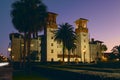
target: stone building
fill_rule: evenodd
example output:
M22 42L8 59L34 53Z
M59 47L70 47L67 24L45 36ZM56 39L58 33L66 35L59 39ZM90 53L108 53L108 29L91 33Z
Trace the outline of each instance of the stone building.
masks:
M43 37L45 39L42 39L41 43L42 41L41 49L42 47L42 54L41 52L42 56L41 54L42 60L44 62L49 61L47 62L52 61L59 61L58 54L62 53L62 49L61 46L63 46L55 41L54 40L54 31L58 29L58 26L56 22L56 18L58 14L50 12L48 12L48 16L47 20L46 31L45 29L46 33Z
M17 62L23 59L23 54L24 56L23 52L24 44L23 35L18 33L12 33L10 34L11 46L11 55L10 55L12 59L12 60ZM38 61L42 60L41 59L40 55L41 47L40 46L41 42L40 38L36 38L38 39L32 39L31 42L30 49L30 53L36 52L38 53L36 53L38 57ZM24 55L27 57L27 54ZM26 44L27 44L27 43L26 42ZM27 47L26 46L26 48L27 48ZM26 53L27 53L27 52L26 51Z
M75 31L77 36L77 41L76 42L77 46L76 50L76 54L79 55L82 62L90 62L90 57L89 44L89 34L88 30L87 25L88 20L86 19L81 18L75 21L76 27Z
M63 57L62 50L62 46L63 48L62 44L57 43L57 41L54 41L54 34L53 32L58 29L58 26L56 22L56 17L57 19L58 14L50 12L48 12L48 15L46 29L46 33L47 34L43 35L37 39L31 39L31 53L32 51L36 51L38 52L39 60L43 62L49 62L58 61L62 61L62 55ZM79 18L79 19L75 21L75 25L76 24L75 30L77 37L76 45L77 47L73 53L71 51L70 60L71 62L76 61L81 62L85 62L90 63L91 61L95 61L96 59L96 57L98 57L100 58L102 53L101 52L100 45L103 43L100 41L93 41L95 40L90 41L89 35L89 31L87 25L88 20L83 18ZM23 36L19 34L19 36L17 33L17 37L14 33L10 34L11 46L12 50L11 54L15 61L19 61L23 52ZM65 56L65 61L67 61L68 56L68 52L66 49Z
M98 40L91 39L90 44L89 42L90 46L90 56L91 54L90 59L91 62L95 62L102 58L103 54L101 49L102 45L103 42Z

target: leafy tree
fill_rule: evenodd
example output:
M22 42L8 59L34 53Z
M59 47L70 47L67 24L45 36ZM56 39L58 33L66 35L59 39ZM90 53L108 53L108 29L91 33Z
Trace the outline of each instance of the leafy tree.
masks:
M30 46L31 34L34 34L43 29L44 23L45 25L45 20L47 16L47 11L46 7L42 2L41 0L17 0L19 1L15 1L12 5L11 18L12 16L12 22L14 26L14 28L20 32L24 33L24 63L25 61L25 56L26 52L28 52L29 59L28 62L30 61ZM27 48L28 47L27 49L28 51L26 51L26 40L28 40L28 44Z
M104 44L102 44L101 47L102 56L103 56L105 51L107 51L107 46Z
M70 50L73 48L74 44L74 40L76 39L75 34L73 30L73 29L72 25L71 25L67 23L64 23L59 25L60 26L56 32L55 33L55 41L59 41L57 42L62 43L63 47L63 62L64 62L65 48L67 48L69 52L69 56L70 54ZM70 60L69 58L68 61Z
M120 45L118 46L114 46L112 50L112 53L116 55L118 59L119 58L120 60Z
M101 47L102 51L107 51L107 46L104 44L102 44Z
M112 50L112 52L116 53L120 53L120 45L118 46L114 46Z
M109 60L113 60L117 58L117 57L114 53L110 53L108 59Z

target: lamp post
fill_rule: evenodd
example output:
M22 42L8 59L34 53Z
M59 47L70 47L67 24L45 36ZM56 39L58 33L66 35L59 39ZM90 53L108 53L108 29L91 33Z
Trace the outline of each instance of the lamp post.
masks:
M11 50L12 52L11 46L10 48L9 46L8 51L10 53L9 57L10 55L10 59L12 59Z
M8 47L9 57L10 57L9 60L11 66L12 64L12 56L11 51L12 51L11 47Z
M9 57L11 61L12 57L12 53L11 55L12 48L11 47L11 43L9 43L8 47Z

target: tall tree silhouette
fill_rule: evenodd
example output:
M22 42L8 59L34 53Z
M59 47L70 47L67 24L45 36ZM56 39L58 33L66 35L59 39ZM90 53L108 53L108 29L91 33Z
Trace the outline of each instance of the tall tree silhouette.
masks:
M71 50L74 44L75 37L75 33L74 33L72 25L71 25L67 23L64 23L59 25L60 26L56 32L55 33L55 41L59 41L57 42L62 43L63 47L63 62L64 62L65 48L68 49L69 54L70 54L70 50Z
M47 16L47 11L46 7L42 2L41 0L19 0L15 2L12 4L11 18L12 16L12 22L14 26L14 28L20 32L24 33L24 62L25 60L25 56L26 52L28 52L28 55L30 58L30 45L31 34L34 34L43 29L44 23L45 25L45 20ZM26 36L28 36L27 38L28 42L28 46L27 46L28 48L27 49L28 51L26 51ZM30 61L30 59L29 57L29 60L27 61Z

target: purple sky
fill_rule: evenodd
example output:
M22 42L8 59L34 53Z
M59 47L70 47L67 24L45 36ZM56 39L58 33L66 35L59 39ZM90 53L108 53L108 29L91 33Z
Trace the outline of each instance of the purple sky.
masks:
M48 11L57 13L58 15L57 19L57 23L60 24L66 22L67 22L75 26L73 22L79 18L85 18L89 20L88 25L90 36L90 38L95 38L96 40L100 40L104 42L104 44L106 44L108 48L108 52L109 51L111 50L113 46L118 45L120 44L120 8L120 0L44 0L44 2L48 8ZM9 41L10 43L9 37L9 33L13 32L17 32L13 27L13 26L11 22L10 12L11 10L11 5L15 0L0 0L0 28L1 26L0 33L0 53L3 53L8 54L7 50L8 46Z

